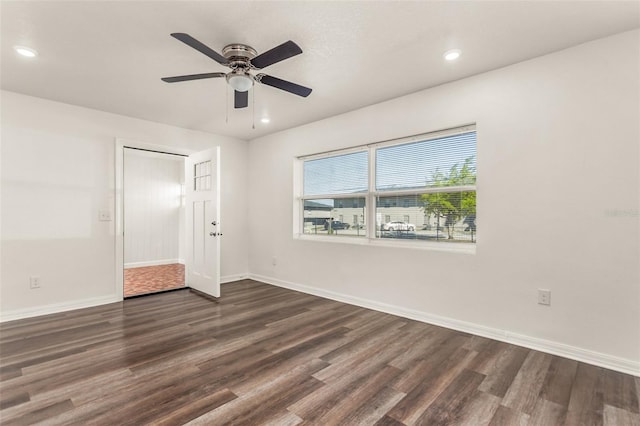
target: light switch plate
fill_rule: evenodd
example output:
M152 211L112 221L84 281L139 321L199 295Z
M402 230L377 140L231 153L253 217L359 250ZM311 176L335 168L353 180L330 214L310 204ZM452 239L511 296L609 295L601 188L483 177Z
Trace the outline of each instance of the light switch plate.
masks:
M103 210L99 211L99 220L102 221L111 221L111 215L110 211L106 210Z

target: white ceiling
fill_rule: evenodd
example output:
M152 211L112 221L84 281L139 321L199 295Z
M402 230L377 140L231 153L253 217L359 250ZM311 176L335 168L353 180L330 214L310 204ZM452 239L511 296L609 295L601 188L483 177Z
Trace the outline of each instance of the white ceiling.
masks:
M354 2L332 1L247 2L59 1L1 1L1 85L3 89L105 111L248 140L524 60L640 26L640 2L588 1L514 1ZM246 110L229 109L226 121L226 93L234 96L222 78L169 84L160 81L161 77L210 72L225 72L229 70L170 36L171 32L185 32L219 52L229 43L248 43L261 53L287 40L294 40L305 53L266 68L263 72L313 88L313 93L306 99L261 84L254 88L256 128L252 129L252 100ZM28 45L40 53L36 60L19 57L13 49L13 45ZM454 63L444 62L442 52L452 48L462 49L464 55ZM270 116L270 124L260 123L261 116Z

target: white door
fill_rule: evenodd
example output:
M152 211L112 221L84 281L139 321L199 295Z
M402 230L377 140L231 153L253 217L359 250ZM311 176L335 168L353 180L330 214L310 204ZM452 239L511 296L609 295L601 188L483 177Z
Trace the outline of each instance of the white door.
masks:
M190 155L185 163L186 241L185 278L187 286L214 297L220 297L220 271L219 267L221 230L219 213L220 195L220 158L219 147Z

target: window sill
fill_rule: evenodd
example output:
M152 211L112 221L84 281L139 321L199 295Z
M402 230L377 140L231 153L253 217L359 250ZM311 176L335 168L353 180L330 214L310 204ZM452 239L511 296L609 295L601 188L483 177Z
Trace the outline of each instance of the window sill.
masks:
M476 243L463 243L412 241L401 241L389 239L372 239L365 237L333 236L335 237L304 234L294 234L293 238L297 240L330 243L365 245L377 247L389 247L436 251L476 255Z

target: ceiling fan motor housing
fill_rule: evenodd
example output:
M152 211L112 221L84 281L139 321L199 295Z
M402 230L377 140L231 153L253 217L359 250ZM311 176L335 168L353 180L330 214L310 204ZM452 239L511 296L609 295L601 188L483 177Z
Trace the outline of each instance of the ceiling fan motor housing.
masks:
M224 47L222 53L224 57L228 59L230 67L235 68L251 68L250 60L257 56L257 51L251 47L247 45L241 44L231 44Z

